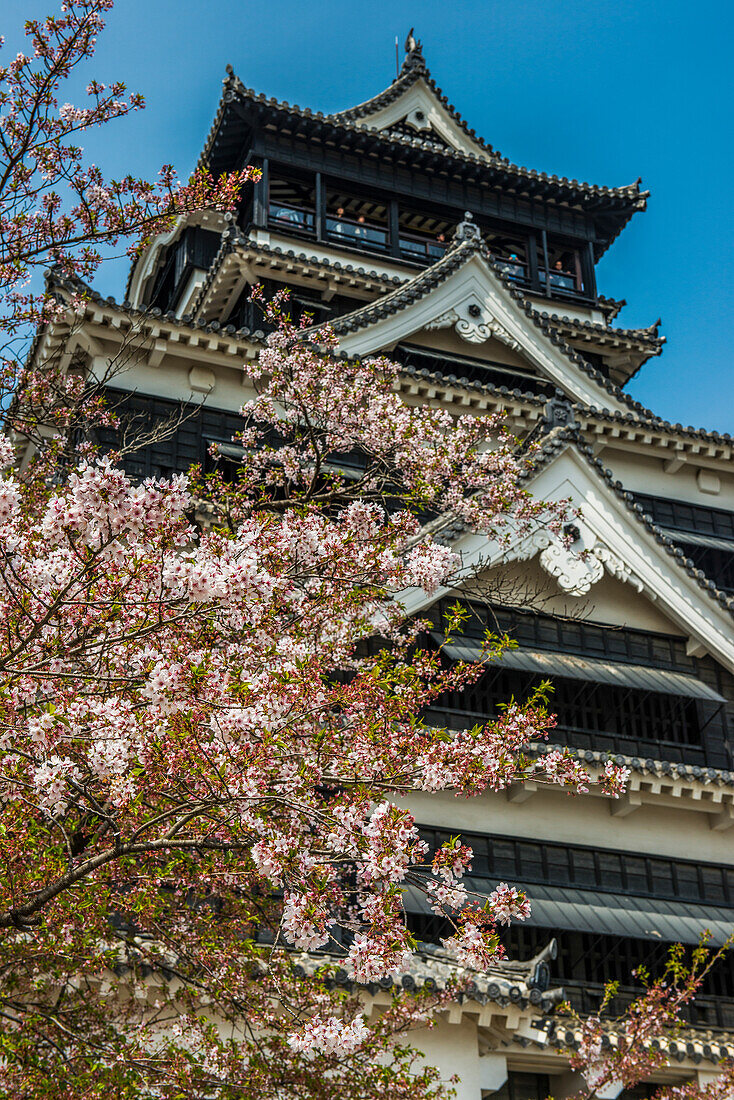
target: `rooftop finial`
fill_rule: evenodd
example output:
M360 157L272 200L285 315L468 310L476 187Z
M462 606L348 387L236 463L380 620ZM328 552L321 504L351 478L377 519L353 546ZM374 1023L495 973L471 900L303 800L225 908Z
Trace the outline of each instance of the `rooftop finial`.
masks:
M457 244L464 241L477 241L481 239L481 232L479 226L474 222L472 212L466 211L464 216L464 220L459 223L456 228L453 235L453 243Z
M412 26L406 38L404 47L406 55L403 65L403 71L423 64L422 46L421 42L414 37L414 29Z

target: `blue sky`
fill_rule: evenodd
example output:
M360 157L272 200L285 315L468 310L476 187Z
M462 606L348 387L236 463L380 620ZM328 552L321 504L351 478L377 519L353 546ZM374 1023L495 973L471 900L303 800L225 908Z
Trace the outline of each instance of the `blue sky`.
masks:
M732 4L728 2L662 0L514 0L508 2L425 0L310 0L207 0L118 0L89 71L102 80L121 78L147 97L147 111L89 139L88 152L109 173L153 174L161 163L171 162L185 175L194 165L216 109L225 65L230 62L245 84L274 97L325 111L343 109L380 91L395 74L394 39L414 24L433 76L470 125L513 161L537 169L607 185L625 184L640 176L652 193L647 212L636 215L598 267L600 292L629 301L618 322L628 326L648 325L661 315L668 342L662 356L649 362L631 386L632 395L669 420L734 433L734 358L731 345L733 264L731 201ZM51 0L4 0L1 31L13 51L20 45L17 31L23 19L52 9ZM99 274L96 285L104 294L122 295L124 265L115 264Z

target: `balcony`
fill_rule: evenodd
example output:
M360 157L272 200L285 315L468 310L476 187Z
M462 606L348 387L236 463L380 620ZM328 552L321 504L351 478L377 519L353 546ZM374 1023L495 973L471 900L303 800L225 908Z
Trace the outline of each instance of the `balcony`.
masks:
M560 269L552 269L547 272L547 280L551 287L558 290L567 291L574 293L583 293L583 288L578 285L576 276Z
M326 217L326 238L331 242L349 247L373 252L386 253L390 252L390 236L387 228L368 222L364 217L352 218L342 215Z
M437 262L445 253L447 244L441 235L437 238L426 235L405 232L401 229L398 235L397 247L393 249L392 238L388 227L361 216L356 217L330 212L324 219L323 236L318 236L316 213L313 208L271 201L268 210L268 228L293 236L324 240L335 245L418 264L425 266Z
M572 725L564 721L560 713L558 724L549 739L555 744L562 744L577 750L589 749L607 753L611 757L618 754L633 758L658 760L701 767L728 767L731 760L729 744L707 745L684 740L665 739L656 735L655 724L651 722L649 733L627 736L622 734ZM425 711L424 718L428 725L458 731L492 720L490 709L478 710L459 709L434 704ZM554 713L558 710L551 701L549 709Z
M500 257L496 262L496 266L505 277L515 282L527 285L530 285L530 279L527 265L516 258L505 259Z
M296 233L313 236L315 230L315 211L301 207L271 202L269 208L268 224L272 228L278 228L290 233Z
M273 175L267 186L263 206L250 212L255 223L292 237L307 239L374 256L422 267L434 264L442 258L450 244L458 215L447 210L414 208L391 195L334 189L311 179ZM522 233L483 226L482 234L500 272L508 280L529 293L546 298L587 303L595 300L593 255L576 241L563 245L544 234Z
M401 258L414 261L423 264L432 264L441 259L445 253L447 246L445 241L438 239L432 239L418 235L409 235L401 232L399 238L399 250Z

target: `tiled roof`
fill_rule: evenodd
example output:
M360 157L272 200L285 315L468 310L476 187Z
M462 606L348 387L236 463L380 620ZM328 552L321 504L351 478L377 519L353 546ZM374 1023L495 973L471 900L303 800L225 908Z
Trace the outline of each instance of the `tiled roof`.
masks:
M546 1014L564 997L561 989L542 991L535 983L536 959L527 962L509 961L498 961L481 972L461 967L442 949L425 944L420 952L412 956L408 966L396 976L388 976L370 983L358 983L352 978L344 967L344 957L311 953L292 955L297 976L309 975L330 962L336 969L334 982L347 988L354 988L362 984L372 993L397 987L409 990L442 990L450 983L456 980L469 981L464 997L482 1004L493 1002L504 1006L512 1003L523 1009L532 1004ZM551 957L555 958L555 948L551 940Z
M665 338L658 335L661 319L646 328L630 329L591 322L587 320L541 311L541 316L552 324L560 333L567 333L574 337L590 338L594 342L601 344L613 343L617 344L622 343L647 351L653 356L661 353Z
M118 301L112 296L105 297L78 278L72 279L64 277L50 270L47 274L47 286L51 291L55 288L82 295L95 305L106 306L137 319L143 319L149 322L162 322L184 332L206 332L213 336L236 341L259 342L264 341L266 334L261 330L253 331L246 327L238 328L233 325L223 325L216 321L196 321L180 318L172 311L164 312L158 307L136 308L129 300Z
M715 443L731 444L734 440L730 433L721 433L703 428L698 428L670 422L656 416L648 410L643 410L646 415L637 417L631 413L614 412L577 402L573 406L575 411L591 419L604 421L633 428L641 428L673 435ZM634 403L638 408L642 408L638 403Z
M179 318L171 311L165 313L158 308L136 308L127 300L119 302L113 297L105 297L81 280L69 280L52 271L48 275L48 285L52 290L54 286L73 292L80 292L93 302L110 307L135 317L162 321L184 331L204 332L234 340L245 340L249 343L264 341L265 331L220 324L216 321L192 321ZM627 403L643 414L636 416L632 412L624 413L577 402L571 403L575 412L591 420L600 421L717 444L730 445L734 440L731 434L672 423L656 416L610 383L611 388ZM531 404L543 403L544 399L535 394L488 383L482 383L429 371L404 367L403 372L443 383L447 382L489 394L507 395ZM375 307L384 299L380 299L364 310ZM588 370L600 374L586 364Z
M442 283L472 257L478 251L489 256L483 241L462 241L448 250L440 259L383 297L352 312L335 319L330 326L337 335L349 333L367 327L381 319L399 312L424 296ZM323 325L307 331L313 334Z
M688 1057L697 1063L704 1059L710 1063L719 1064L721 1060L734 1057L734 1035L727 1031L704 1030L687 1028L675 1033L675 1037L663 1036L652 1041L651 1046L666 1053L669 1058L682 1062ZM550 1042L560 1050L579 1050L583 1040L582 1032L570 1022L566 1023L561 1018L553 1022L553 1028L549 1035ZM602 1048L616 1047L618 1040L614 1030L614 1022L609 1022L602 1037Z
M423 149L455 166L464 165L491 171L500 177L500 182L519 187L533 183L543 187L546 199L550 193L559 201L573 203L590 203L595 206L608 199L613 205L621 204L629 218L635 210L644 209L650 192L642 190L639 179L631 184L620 187L605 187L537 171L513 164L509 159L490 153L487 157L448 149L443 152L438 151L433 142L396 133L389 134L374 130L368 130L372 138L388 147L401 147L418 151ZM268 97L245 86L228 65L224 89L216 115L196 167L207 167L228 107L234 100L247 101L283 115L333 127L344 132L364 135L366 126L339 115L329 115Z
M597 305L606 315L608 320L613 320L627 304L625 299L618 300L597 295Z
M307 253L256 242L240 231L235 225L222 234L220 247L212 263L191 307L191 315L195 316L202 304L226 257L240 249L263 257L293 261L322 269L326 272L342 275L352 275L365 281L376 282L386 288L400 286L406 278L396 275L390 275L349 263L315 258Z
M731 771L659 759L631 757L624 754L588 749L577 749L569 748L570 755L587 764L601 768L609 761L625 766L642 775L661 777L680 778L689 782L722 787L734 787L734 775ZM530 750L533 754L541 756L568 747L561 744L539 742L531 744Z
M528 317L565 355L593 381L621 403L651 419L655 419L652 412L636 402L595 367L585 361L582 355L565 341L556 324L549 316L537 310L531 302L503 272L495 261L485 242L478 237L474 239L463 240L452 246L440 260L383 297L335 320L331 325L337 335L359 330L400 311L423 297L446 279L478 252L483 257L507 291L521 306Z

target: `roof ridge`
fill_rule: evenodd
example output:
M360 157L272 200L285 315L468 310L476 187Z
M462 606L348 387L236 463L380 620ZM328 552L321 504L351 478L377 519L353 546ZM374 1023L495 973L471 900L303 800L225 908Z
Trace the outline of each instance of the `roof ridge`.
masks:
M660 317L651 326L636 328L615 327L610 324L604 324L566 315L558 315L544 310L540 312L543 317L555 325L571 327L615 336L619 335L626 336L645 342L652 343L660 347L666 342L666 338L658 335L658 330L662 322Z
M630 413L625 414L587 405L581 402L573 402L574 408L580 411L583 415L630 425L649 427L659 431L666 431L676 434L732 444L733 438L730 433L722 433L712 430L690 426L686 427L678 423L674 424L650 413L649 417L641 418L636 418Z
M601 462L583 436L579 425L572 421L563 425L550 424L547 431L537 437L536 452L537 458L529 456L532 464L522 476L523 481L530 480L569 446L573 446L595 472L625 504L627 508L674 560L706 593L709 597L725 609L734 619L734 597L717 586L679 547L637 502L633 493L625 489L623 483L614 477L613 471ZM573 403L566 401L569 408L573 410Z
M266 334L261 330L253 331L246 327L237 329L234 325L223 325L217 321L206 322L189 320L179 317L172 311L165 312L158 307L135 307L127 298L120 303L112 296L103 296L78 276L71 277L61 276L52 270L47 273L47 285L51 286L55 285L71 291L87 293L90 302L97 305L106 305L121 312L160 323L168 324L182 330L194 332L206 332L227 339L235 340L252 338L256 342L264 341Z
M250 250L268 256L280 256L305 262L331 271L349 273L398 287L405 281L398 275L389 275L348 264L313 257L304 252L300 253L254 241L233 224L222 232L220 246L191 305L190 313L194 316L201 306L208 290L217 274L225 257L236 250L237 246L246 246Z
M157 307L147 308L136 307L127 299L119 302L112 296L104 296L78 277L74 280L60 276L50 269L47 275L48 283L86 292L93 303L106 305L132 315L158 320L174 325L183 330L205 331L231 339L245 339L264 340L266 334L260 330L252 331L245 327L238 329L233 325L223 325L216 321L206 322L186 320L175 315L173 311L164 312ZM619 391L623 398L628 398L628 403L647 415L640 417L634 416L632 412L624 413L586 404L580 401L571 401L572 408L586 417L638 427L650 428L657 431L731 445L734 441L732 434L670 422L656 415L638 403L631 400L623 391ZM502 394L505 387L495 387L485 383L468 382L473 389L479 386L487 392ZM536 395L507 389L508 395L535 402L541 399ZM416 373L423 377L431 376L446 381L445 376L422 370L416 372L404 367L406 373ZM377 308L387 295L359 308ZM312 335L325 325L319 325L303 331ZM409 284L403 283L388 294L396 294ZM425 274L432 269L425 269L419 274ZM457 379L456 384L463 385L461 379Z
M398 311L394 306L402 307L423 296L426 291L441 283L476 252L481 254L494 274L512 297L517 300L529 318L563 353L573 364L583 370L590 379L622 403L654 419L654 414L632 398L608 379L603 373L589 363L557 333L552 324L543 317L497 265L487 244L478 233L475 238L459 240L451 245L443 257L388 294L333 321L330 326L337 335L345 330L345 324L352 328L362 328L381 317ZM326 326L320 325L304 331L304 336Z

